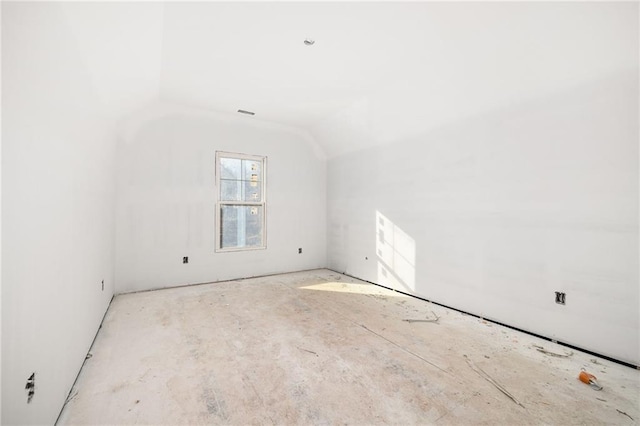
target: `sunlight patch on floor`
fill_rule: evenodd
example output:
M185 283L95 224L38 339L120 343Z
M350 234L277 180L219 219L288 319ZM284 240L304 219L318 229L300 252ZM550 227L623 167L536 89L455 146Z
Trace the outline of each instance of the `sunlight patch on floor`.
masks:
M300 287L301 289L323 291L339 292L348 293L369 295L373 295L397 297L410 297L395 291L369 284L350 283L338 282L328 282L324 283Z

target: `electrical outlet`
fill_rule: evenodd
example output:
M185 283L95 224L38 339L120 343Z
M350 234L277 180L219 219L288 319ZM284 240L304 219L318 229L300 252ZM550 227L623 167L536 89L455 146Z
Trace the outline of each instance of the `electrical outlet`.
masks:
M186 257L183 257L183 264L187 264L188 262L188 256L184 256Z
M555 303L563 305L567 304L566 303L566 294L563 292L555 292Z
M302 248L298 248L298 254L301 254L302 252Z

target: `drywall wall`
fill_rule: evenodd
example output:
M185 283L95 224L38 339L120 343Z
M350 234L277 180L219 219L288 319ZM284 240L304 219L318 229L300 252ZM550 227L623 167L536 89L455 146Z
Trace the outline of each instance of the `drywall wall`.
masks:
M2 244L0 243L0 423L2 420L2 351L2 340L1 336L2 330ZM0 196L0 242L2 241L2 199ZM0 133L0 166L2 163L2 136ZM0 77L0 99L2 99L2 80ZM0 194L1 196L2 180L2 174L0 168ZM2 8L0 5L0 22L2 22ZM0 129L2 129L2 115L0 112ZM2 68L2 56L0 53L0 71ZM2 31L0 31L0 47L2 44Z
M93 86L96 82L88 70L70 27L67 23L66 6L53 3L2 3L2 350L2 424L53 424L78 373L113 294L115 179L115 126L106 117L106 108ZM25 386L31 374L35 372L35 392L30 404Z
M377 84L365 91L340 112L330 114L312 126L312 133L330 157L360 150L368 147L405 140L465 119L537 98L550 97L571 87L590 84L622 70L637 69L638 47L638 2L476 2L408 2L399 6L402 30L385 33L381 58L397 66L380 76L380 67L372 71L372 75L378 75Z
M326 185L325 162L322 154L304 134L288 128L266 124L247 116L209 113L160 103L143 111L123 125L124 135L118 149L118 159L116 263L116 292L126 292L246 277L326 266ZM217 150L267 156L267 248L262 250L216 253L214 219L216 198L215 175L215 154ZM189 264L182 264L185 256L189 258Z
M328 160L328 228L329 266L333 269L628 362L639 364L638 207L638 73L637 68L545 97L482 114L404 140L338 156ZM566 292L566 305L555 304L555 291Z
M477 31L456 30L461 23L452 18L453 32L443 31L439 43L461 46L429 56L428 65L438 70L440 62L459 61L460 69L437 79L425 78L421 84L408 85L397 75L338 114L328 117L311 130L328 155L328 264L333 269L628 362L640 364L640 306L638 278L638 119L639 32L637 3L526 3L480 3L467 7L453 5L451 11L466 12ZM566 293L566 305L555 304L555 291Z

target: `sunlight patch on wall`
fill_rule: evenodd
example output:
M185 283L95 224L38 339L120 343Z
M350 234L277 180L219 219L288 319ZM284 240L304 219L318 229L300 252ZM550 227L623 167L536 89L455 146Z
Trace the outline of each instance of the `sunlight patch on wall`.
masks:
M381 213L377 210L376 215L376 250L378 262L378 283L384 286L404 291L415 292L415 259L416 247L415 240Z
M406 295L371 284L350 283L338 282L328 282L326 283L318 284L302 287L300 289L323 291L341 292L346 293L370 295L400 297L408 297Z

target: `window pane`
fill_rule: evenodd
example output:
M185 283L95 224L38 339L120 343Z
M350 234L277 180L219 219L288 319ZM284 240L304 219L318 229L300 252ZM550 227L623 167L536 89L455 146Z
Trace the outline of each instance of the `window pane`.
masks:
M261 161L246 160L242 160L243 176L243 180L252 181L261 181L262 179Z
M244 196L242 200L252 202L262 202L262 182L251 182L243 181L244 191Z
M222 180L221 178L220 183L221 186L220 191L220 200L225 201L238 201L242 200L242 182L237 180Z
M222 157L224 158L220 158L221 168L221 173L220 175L222 179L231 179L240 180L242 175L241 170L242 163L240 159L230 158L226 158Z
M263 247L263 232L262 228L263 218L263 206L245 206L223 205L220 210L221 220L221 227L220 244L221 248Z

